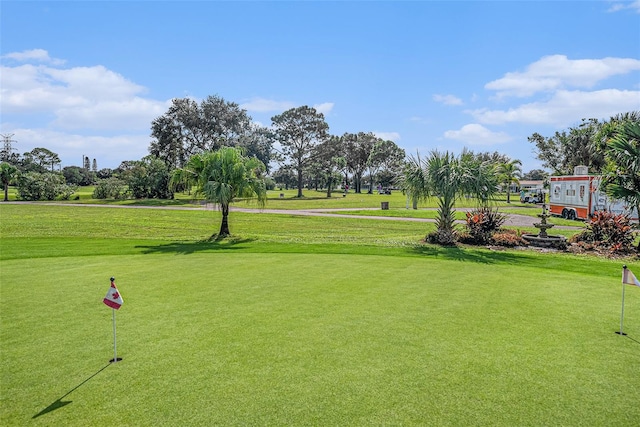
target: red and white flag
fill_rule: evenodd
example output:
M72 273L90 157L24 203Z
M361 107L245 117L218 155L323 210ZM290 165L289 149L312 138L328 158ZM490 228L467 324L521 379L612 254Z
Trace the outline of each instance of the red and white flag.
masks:
M119 309L123 303L123 299L119 293L114 281L115 279L112 278L110 288L107 294L103 300L103 303L110 307L114 309Z
M622 281L622 283L627 284L634 285L640 287L640 282L631 271L627 268L623 268Z

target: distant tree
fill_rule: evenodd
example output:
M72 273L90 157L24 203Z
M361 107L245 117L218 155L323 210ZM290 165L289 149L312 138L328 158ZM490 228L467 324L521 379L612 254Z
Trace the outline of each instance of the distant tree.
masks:
M507 163L511 160L510 157L505 154L500 153L496 151L492 152L479 152L477 153L464 147L462 151L461 158L467 159L472 161L487 162L496 165Z
M83 166L85 170L89 171L90 169L90 161L89 157L85 156L83 158L84 162Z
M543 166L552 170L556 175L572 175L574 167L580 165L587 165L592 173L600 172L605 163L603 151L597 148L596 142L601 125L594 119L584 119L579 126L571 128L567 131L557 132L552 137L546 138L536 132L527 139L536 146L537 158L543 162Z
M80 167L76 166L67 166L62 169L62 173L65 178L66 183L71 185L80 186L85 186L94 184L96 177L96 173Z
M275 137L272 131L265 127L254 124L251 124L248 131L240 138L236 147L242 148L246 156L251 157L255 157L262 162L265 166L267 174L270 170L270 163L273 157L273 146Z
M340 179L339 172L346 166L346 161L344 156L342 143L340 137L335 136L331 136L323 142L317 145L314 150L313 156L313 161L322 177L326 180L327 192L327 197L330 199L334 183Z
M150 154L159 158L168 165L170 169L183 166L192 155L207 151L215 150L223 146L243 147L248 156L256 156L268 164L272 144L269 131L252 123L251 118L238 104L226 101L218 96L209 96L199 104L191 98L174 99L167 112L163 115L153 120L151 128L151 135L154 139L150 145L149 150Z
M506 190L507 199L507 203L510 203L511 184L519 184L519 179L522 175L521 174L521 160L515 159L498 165L497 170L499 177L500 182L505 186Z
M373 193L374 179L380 171L385 171L389 174L394 175L398 175L401 171L406 155L404 150L396 145L393 141L385 140L379 138L374 144L370 153L367 164L370 180L369 193Z
M32 157L34 162L36 163L44 169L48 169L53 172L55 166L61 163L59 156L55 153L45 148L34 148L30 153Z
M6 162L2 162L0 165L0 181L2 182L4 193L4 202L8 201L8 188L12 181L12 180L16 178L18 173L18 169L10 163Z
M145 157L139 161L134 161L129 164L125 171L121 173L120 178L126 183L133 198L139 199L144 198L148 198L169 199L173 197L173 193L170 188L170 172L167 165L159 159L151 155Z
M39 147L23 154L22 159L19 160L17 166L21 172L27 172L31 171L41 173L48 171L53 171L55 167L60 164L59 155L45 148Z
M293 108L273 117L272 122L274 130L274 137L280 143L283 156L297 173L297 184L298 192L297 197L302 197L303 179L303 174L306 167L308 167L312 160L311 155L316 145L322 142L327 138L328 126L324 119L324 115L320 113L314 108L306 106Z
M281 189L283 187L288 190L291 186L292 189L297 183L297 179L294 172L290 166L283 166L279 168L279 169L272 173L272 177L276 183Z
M541 169L533 169L522 175L522 180L527 180L540 181L544 180L548 177L548 173Z
M96 174L97 178L102 179L106 179L112 177L112 176L114 173L114 171L112 169L108 168L103 168L96 172Z
M184 168L174 170L171 180L171 186L178 184L191 186L195 184L197 193L204 195L208 201L219 204L222 212L222 220L219 233L211 237L223 238L231 235L228 220L230 204L237 198L255 198L262 206L266 201L266 191L263 176L265 165L255 157L245 157L240 148L223 147L216 151L200 153L191 157Z
M368 166L368 162L375 143L379 140L373 133L368 133L360 132L356 134L346 133L341 137L344 145L345 155L348 170L352 173L354 188L356 193L361 193L363 176Z
M97 162L95 158L94 158L92 162L92 169L90 169L94 172L97 172L98 168L97 170Z

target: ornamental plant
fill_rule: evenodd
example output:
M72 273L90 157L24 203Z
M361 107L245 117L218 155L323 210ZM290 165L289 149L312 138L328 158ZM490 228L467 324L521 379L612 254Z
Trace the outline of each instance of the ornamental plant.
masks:
M577 244L584 248L592 248L595 250L604 250L613 254L628 253L633 250L633 244L637 231L635 231L631 223L628 215L620 214L604 211L596 211L586 223L584 230L571 238L570 243Z

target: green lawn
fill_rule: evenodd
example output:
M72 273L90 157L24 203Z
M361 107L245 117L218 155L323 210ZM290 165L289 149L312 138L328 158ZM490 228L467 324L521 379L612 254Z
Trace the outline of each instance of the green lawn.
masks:
M219 213L202 210L170 210L0 204L0 262L1 424L66 426L157 425L485 425L489 426L596 425L635 426L640 418L640 288L626 287L625 338L613 333L619 329L622 261L531 251L496 251L425 246L418 242L434 225L412 222L231 213L232 240L214 243L205 239L218 228ZM112 312L101 303L113 274L125 301L117 315L119 364L107 364L113 356ZM627 260L629 267L639 275L640 262Z

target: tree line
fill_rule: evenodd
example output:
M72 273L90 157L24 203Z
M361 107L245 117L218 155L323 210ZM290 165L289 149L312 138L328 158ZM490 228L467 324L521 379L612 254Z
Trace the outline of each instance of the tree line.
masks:
M415 207L421 198L441 193L446 207L452 198L436 190L436 176L446 188L453 186L467 194L473 194L483 200L486 195L461 184L461 176L475 177L476 183L484 182L484 191L496 192L499 186L506 188L508 202L510 185L524 178L539 179L548 176L545 170L535 170L523 175L520 161L498 153L475 153L465 149L459 157L449 153L432 152L425 160L409 156L393 142L364 131L331 135L324 115L311 106L294 107L272 118L270 127L259 125L237 104L214 95L199 102L189 98L174 99L166 112L152 121L149 155L139 160L123 161L117 169L97 169L95 158L90 168L89 158L83 156L83 165L61 168L58 155L44 148L37 148L21 156L11 153L0 152L3 161L0 172L6 195L7 186L12 183L18 187L18 197L25 200L69 198L77 185L95 185L94 198L172 198L175 191L190 191L192 181L174 178L194 166L192 162L208 153L216 152L225 147L237 149L242 158L255 159L263 165L256 176L264 181L265 188L286 187L298 188L297 197L303 197L303 188L327 189L327 198L339 187L348 187L357 193L392 186L400 187L411 196ZM627 129L626 125L638 126L640 113L631 111L603 121L592 119L584 120L580 125L547 137L535 133L527 139L535 145L536 156L552 174L571 174L574 166L587 164L591 172L606 174L612 193L616 187L619 197L629 197L640 186L637 141L633 127ZM433 174L432 162L441 162L442 174ZM628 145L612 143L624 131L628 132L622 138ZM483 181L485 171L492 177ZM448 222L443 212L442 222Z

